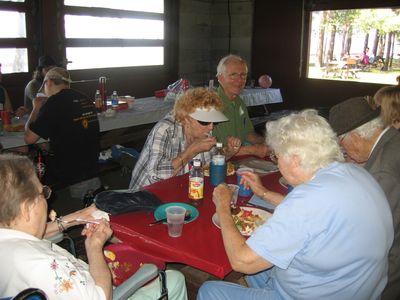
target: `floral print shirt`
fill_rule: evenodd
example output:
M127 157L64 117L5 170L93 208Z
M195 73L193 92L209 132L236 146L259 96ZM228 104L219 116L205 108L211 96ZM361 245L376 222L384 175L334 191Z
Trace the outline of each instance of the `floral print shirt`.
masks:
M56 245L46 240L40 240L33 236L23 232L9 229L0 228L0 263L2 271L0 274L0 297L9 297L14 296L24 289L34 287L42 289L46 294L49 299L106 299L105 295L102 289L96 285L92 277L89 272L89 266L84 262L76 258L67 251Z

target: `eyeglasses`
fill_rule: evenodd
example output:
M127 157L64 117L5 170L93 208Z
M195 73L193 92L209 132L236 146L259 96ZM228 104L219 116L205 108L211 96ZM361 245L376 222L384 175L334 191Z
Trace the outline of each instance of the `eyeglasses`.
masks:
M45 185L44 185L42 189L41 195L43 195L43 197L47 200L49 199L52 193L52 191L50 187Z
M227 74L227 77L232 80L243 79L241 80L246 80L247 78L247 73L229 73L231 74Z
M274 152L271 152L269 156L271 161L275 164L277 164L278 160L278 158Z

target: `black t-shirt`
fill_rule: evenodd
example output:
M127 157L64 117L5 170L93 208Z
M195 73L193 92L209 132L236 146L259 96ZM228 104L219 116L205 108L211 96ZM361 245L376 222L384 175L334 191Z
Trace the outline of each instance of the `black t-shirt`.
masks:
M77 91L70 89L63 89L58 93L50 97L40 110L37 119L33 122L29 126L32 131L41 137L50 141L50 149L54 156L49 162L46 167L46 177L52 177L45 181L66 180L73 180L78 181L95 176L98 170L99 140L99 124L94 104L88 97Z

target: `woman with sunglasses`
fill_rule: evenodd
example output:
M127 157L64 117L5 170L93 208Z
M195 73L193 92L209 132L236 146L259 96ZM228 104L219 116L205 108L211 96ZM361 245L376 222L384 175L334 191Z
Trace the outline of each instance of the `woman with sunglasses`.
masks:
M180 175L189 172L189 162L195 158L200 159L203 165L209 163L217 142L216 138L211 136L212 131L215 125L220 122L224 122L228 120L222 112L223 108L222 102L217 94L213 91L203 88L195 88L187 91L176 100L174 108L167 116L156 124L150 133L142 150L140 157L133 170L129 189L133 190L137 190L142 187L176 175ZM229 158L237 153L241 145L240 139L232 137L227 140L225 147L226 157Z

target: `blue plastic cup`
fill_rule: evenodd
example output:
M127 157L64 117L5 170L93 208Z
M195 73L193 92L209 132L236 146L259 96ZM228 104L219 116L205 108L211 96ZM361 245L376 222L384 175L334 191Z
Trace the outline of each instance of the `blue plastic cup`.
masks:
M241 176L241 172L250 171L248 172L253 172L253 169L249 168L240 168L236 171L237 177L237 183L239 186L239 196L244 197L248 197L252 195L253 193L251 189L252 188L247 188L242 184L240 182L242 177Z
M213 186L216 186L221 183L225 183L226 181L227 164L225 163L221 165L218 165L214 164L211 160L210 165L210 181Z

